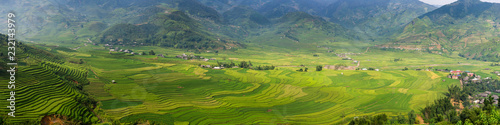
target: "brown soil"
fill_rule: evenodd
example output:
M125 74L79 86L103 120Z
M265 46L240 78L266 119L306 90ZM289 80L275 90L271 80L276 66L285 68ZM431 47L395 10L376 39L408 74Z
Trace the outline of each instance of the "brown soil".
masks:
M48 115L46 116L44 116L41 121L41 125L63 125L67 124L67 120L64 116Z
M458 112L461 111L465 108L464 107L462 103L463 103L460 99L460 102L455 102L455 100L454 99L450 99L450 103L451 102L453 106L458 105L460 105L458 107L460 108L455 110Z
M418 120L420 124L428 124L424 122L423 118L419 115L417 115L417 120Z

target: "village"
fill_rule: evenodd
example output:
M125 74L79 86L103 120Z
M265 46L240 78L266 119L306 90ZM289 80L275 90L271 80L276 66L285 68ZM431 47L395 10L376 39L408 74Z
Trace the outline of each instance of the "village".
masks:
M448 78L458 80L460 80L460 82L463 89L464 84L465 85L473 83L479 83L483 82L483 79L486 83L490 83L491 77L482 78L481 76L469 71L465 71L455 70L456 71L451 70L449 76L448 74ZM485 91L481 93L477 94L473 96L469 96L469 99L473 105L470 106L472 107L480 107L480 103L481 104L485 103L485 100L491 96L493 99L493 104L498 104L500 90L496 90L493 92L489 91ZM494 71L495 75L500 75L500 71ZM437 71L442 71L447 72L447 70L439 70ZM490 69L485 69L488 70Z

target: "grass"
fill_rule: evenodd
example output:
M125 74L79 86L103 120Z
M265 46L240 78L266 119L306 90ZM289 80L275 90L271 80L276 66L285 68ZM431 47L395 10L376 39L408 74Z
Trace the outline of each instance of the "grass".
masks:
M215 58L222 62L238 62L244 60L252 61L253 65L271 65L280 66L278 70L262 71L243 69L232 69L216 70L199 68L197 64L214 65L214 61L181 60L172 57L183 53L195 54L189 51L174 49L165 49L154 47L132 47L128 48L137 52L153 50L159 54L168 54L167 58L158 58L154 56L129 56L121 54L109 54L106 50L93 46L89 46L71 54L65 54L73 58L81 58L87 61L84 65L96 72L89 75L90 84L87 90L95 95L101 102L110 119L119 119L123 122L129 122L139 119L146 119L167 124L176 123L203 124L236 124L251 123L270 124L281 123L304 124L335 124L343 121L340 115L343 113L347 115L346 119L358 116L381 113L396 114L419 109L443 95L439 93L446 91L447 86L460 84L458 81L445 78L448 73L429 71L401 71L405 66L412 69L427 67L434 64L442 64L433 67L459 68L470 67L473 72L475 67L482 67L485 63L474 61L468 61L468 65L455 64L465 60L455 57L446 57L421 53L409 52L391 52L372 49L367 53L351 57L362 62L360 67L375 67L383 71L346 71L324 70L320 72L313 71L316 65L332 65L342 63L353 65L351 60L344 60L331 53L319 53L320 58L314 57L312 53L305 51L290 51L284 54L282 49L276 48L276 52L262 52L265 48L253 48L234 50L196 54L204 57ZM300 67L292 66L304 64L309 68L310 72L296 72ZM400 57L405 62L393 62L389 60ZM117 80L115 85L110 80ZM87 54L91 56L81 56Z
M361 61L360 68L378 68L382 71L324 70L320 72L314 71L316 65L332 65L344 63L353 67L352 60L344 60L333 53L312 52L308 50L291 51L274 47L254 45L246 49L230 50L222 50L217 53L213 52L203 52L197 55L209 58L215 58L221 62L227 62L252 61L253 65L273 65L278 66L277 70L259 71L248 69L230 69L216 70L200 68L197 64L210 65L215 65L216 61L185 60L174 58L175 55L195 53L189 51L177 49L167 49L156 47L124 47L138 52L154 50L157 54L168 54L167 58L159 58L155 56L128 55L116 53L110 54L103 47L95 46L87 46L75 51L53 48L57 52L73 60L81 59L86 63L80 64L63 64L67 67L84 67L87 80L91 82L83 88L103 104L101 108L106 112L105 119L119 119L123 122L130 122L141 119L168 124L276 124L280 123L301 124L338 124L357 116L385 113L392 115L420 109L441 96L448 86L459 84L458 80L453 80L446 78L447 72L429 71L414 71L418 68L425 69L429 67L442 69L467 70L486 76L494 76L491 72L500 68L487 66L491 63L468 60L455 56L443 56L417 52L395 52L370 49L366 53L350 56L355 60ZM308 67L310 72L298 72L294 70ZM400 62L390 61L396 58L403 58ZM409 71L400 71L405 67L410 67ZM345 119L341 118L342 113L346 115ZM306 67L296 67L302 64ZM492 70L482 70L490 67ZM318 54L319 58L312 55ZM80 80L80 76L74 78ZM70 72L74 70L64 70Z

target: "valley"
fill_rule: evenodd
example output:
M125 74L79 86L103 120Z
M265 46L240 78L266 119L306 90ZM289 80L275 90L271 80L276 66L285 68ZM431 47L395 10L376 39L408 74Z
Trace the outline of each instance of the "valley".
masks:
M14 5L12 9L19 13L19 40L17 48L18 74L16 94L18 115L14 118L1 114L0 124L45 124L155 125L262 124L433 124L484 123L484 116L500 112L488 95L499 95L500 90L499 43L499 3L489 3L476 0L462 0L438 7L416 0L202 0L115 0L105 1L93 0L84 2L80 0L21 0L8 3ZM8 63L6 49L0 49L0 63ZM0 98L8 98L10 89L0 87ZM0 72L0 82L8 84L8 72ZM0 40L6 40L8 36L0 34ZM10 8L0 9L0 13L8 12ZM1 112L9 112L9 108L1 108ZM5 101L0 101L0 105L10 105ZM0 43L1 48L6 48L6 43ZM0 66L5 71L8 67ZM3 3L0 7L7 8Z

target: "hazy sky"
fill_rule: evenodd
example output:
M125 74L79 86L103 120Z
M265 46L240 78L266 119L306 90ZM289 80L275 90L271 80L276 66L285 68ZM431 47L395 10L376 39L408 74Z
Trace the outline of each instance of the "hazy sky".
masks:
M451 3L456 1L458 0L419 0L429 4L434 5L443 5ZM500 0L482 0L480 1L491 2L500 3Z

